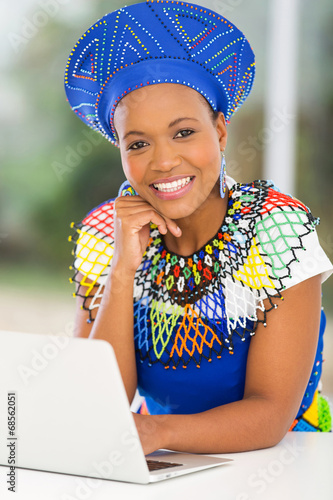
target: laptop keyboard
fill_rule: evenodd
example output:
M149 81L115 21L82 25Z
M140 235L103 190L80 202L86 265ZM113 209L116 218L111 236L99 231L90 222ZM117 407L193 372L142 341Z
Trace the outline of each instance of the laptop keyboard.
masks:
M178 467L183 465L184 464L165 462L161 461L157 461L149 459L148 458L147 463L149 471L153 471L165 469L172 467Z

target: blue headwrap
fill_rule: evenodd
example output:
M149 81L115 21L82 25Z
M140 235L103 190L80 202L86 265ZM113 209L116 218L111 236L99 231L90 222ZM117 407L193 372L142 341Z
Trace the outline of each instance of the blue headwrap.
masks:
M205 97L215 111L222 111L228 122L235 111L242 105L252 88L255 72L255 61L254 54L249 43L240 30L224 17L208 9L189 3L171 0L147 0L146 2L129 6L108 14L94 24L79 40L70 55L65 74L65 88L68 100L73 110L87 125L101 133L116 145L117 143L113 121L115 108L121 99L130 92L148 85L163 83L172 83L185 85L197 91Z

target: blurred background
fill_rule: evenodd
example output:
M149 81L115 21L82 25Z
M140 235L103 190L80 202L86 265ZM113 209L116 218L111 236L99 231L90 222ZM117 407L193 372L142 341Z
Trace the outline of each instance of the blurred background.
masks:
M0 223L0 329L60 334L68 334L72 328L75 306L73 285L69 285L72 244L68 242L71 221L80 221L94 206L116 195L120 184L124 180L118 150L82 123L69 108L63 89L63 75L68 56L77 40L90 25L105 14L124 5L121 0L16 0L15 4L1 1L0 9ZM328 256L333 260L333 210L332 197L333 175L332 135L333 129L333 2L329 0L298 0L298 35L296 114L293 119L296 126L295 195L304 202L321 221L318 232L321 243ZM227 152L227 167L231 176L242 182L264 177L264 158L271 139L265 131L270 118L265 107L268 88L268 52L270 44L272 0L200 0L202 5L218 11L238 26L250 40L257 57L257 75L253 91L241 111L234 116L229 127L229 140ZM333 278L323 285L323 302L328 318L323 379L325 391L333 395ZM279 186L279 168L273 179ZM126 5L137 2L127 0Z

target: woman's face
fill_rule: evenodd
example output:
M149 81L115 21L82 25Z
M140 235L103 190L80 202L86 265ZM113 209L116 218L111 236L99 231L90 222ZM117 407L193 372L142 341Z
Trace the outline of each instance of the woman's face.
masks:
M116 109L114 122L118 137L124 173L132 186L142 198L148 202L160 213L172 219L179 219L193 214L208 198L219 197L219 187L217 183L221 166L221 156L220 151L225 149L227 138L225 121L222 112L215 121L208 104L198 92L183 85L171 84L157 84L134 91L120 101Z

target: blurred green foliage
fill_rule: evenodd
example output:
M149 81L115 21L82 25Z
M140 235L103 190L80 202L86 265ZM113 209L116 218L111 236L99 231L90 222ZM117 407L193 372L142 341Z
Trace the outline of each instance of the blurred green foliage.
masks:
M89 129L71 112L63 91L63 74L70 50L86 28L105 13L124 5L121 1L105 1L81 2L62 2L58 13L50 16L44 26L37 29L34 35L22 42L22 32L25 22L34 20L34 16L41 8L40 3L31 1L29 9L16 20L15 30L8 28L7 35L8 61L3 64L1 80L0 153L0 270L2 283L10 283L16 270L29 283L29 271L21 271L30 268L35 275L37 270L63 279L71 262L71 245L66 241L71 232L69 223L81 220L93 207L116 195L120 184L124 179L118 150ZM297 163L297 195L322 221L319 231L320 240L329 257L333 260L333 206L332 202L333 162L331 151L333 123L333 75L332 62L333 4L328 0L313 1L304 0L302 4L300 26L301 26ZM235 116L229 128L228 160L238 167L228 172L238 180L243 182L262 177L262 149L259 149L254 161L249 161L237 147L245 138L256 135L263 126L267 38L268 1L247 0L230 10L229 18L245 31L256 52L258 65L257 80L252 95L240 113ZM325 284L325 305L333 315L333 284ZM21 36L21 43L15 46L12 33ZM208 0L203 4L214 8L214 2ZM127 4L137 3L127 0Z

